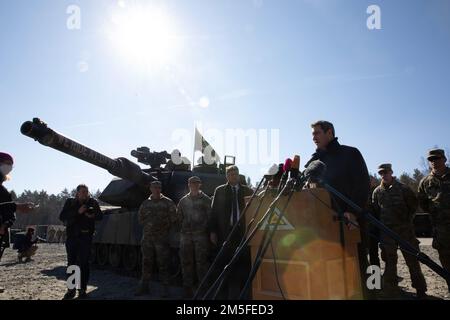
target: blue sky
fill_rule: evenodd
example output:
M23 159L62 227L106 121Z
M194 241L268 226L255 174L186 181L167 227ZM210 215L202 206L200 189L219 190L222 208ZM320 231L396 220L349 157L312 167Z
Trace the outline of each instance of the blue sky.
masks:
M279 161L298 153L305 163L314 150L309 124L319 119L332 120L341 143L359 147L372 173L380 162L392 162L396 173L409 172L421 165L421 158L433 145L449 149L450 53L450 2L446 0L420 1L309 0L281 1L258 0L108 1L0 0L0 103L3 122L1 127L2 141L0 149L14 155L16 162L11 181L5 185L19 193L25 189L59 192L65 187L72 188L82 181L95 189L104 188L113 176L101 169L42 146L19 133L21 122L39 117L55 130L111 157L129 156L130 150L147 145L153 150L171 150L180 145L173 135L177 132L193 133L195 124L200 122L205 132L214 128L219 133L229 129L260 130L279 129ZM133 8L162 11L168 19L173 47L166 51L167 61L143 64L124 54L114 37L113 17ZM242 172L256 181L269 163L251 164L236 153ZM381 30L368 30L366 8L373 3L381 8ZM81 10L81 30L70 30L66 27L68 5L77 5ZM140 39L151 49L158 31L150 31ZM181 150L188 158L192 157L192 147ZM217 146L220 156L228 152Z

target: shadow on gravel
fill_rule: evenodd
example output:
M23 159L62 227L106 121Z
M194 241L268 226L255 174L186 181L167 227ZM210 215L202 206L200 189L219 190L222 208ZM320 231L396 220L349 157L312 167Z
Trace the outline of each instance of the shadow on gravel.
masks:
M42 270L41 273L49 277L54 277L58 279L59 280L66 280L66 271L67 267L65 266L58 266L54 268L46 270Z
M88 288L88 299L91 300L179 300L182 296L182 287L171 286L169 290L169 296L164 299L160 297L160 293L161 287L158 282L154 281L150 282L150 294L138 297L134 296L134 293L138 285L138 279L134 278L121 276L109 271L94 269L91 268L91 273ZM66 266L59 266L52 269L42 270L41 273L48 277L54 277L59 280L64 281L66 280ZM90 290L90 286L94 286L94 290Z

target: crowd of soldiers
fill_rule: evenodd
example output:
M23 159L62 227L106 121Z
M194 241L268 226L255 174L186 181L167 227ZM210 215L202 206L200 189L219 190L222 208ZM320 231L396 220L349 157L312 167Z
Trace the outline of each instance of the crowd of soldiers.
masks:
M210 197L201 191L202 180L197 176L190 177L188 181L189 193L182 198L177 205L170 199L161 193L162 185L159 181L152 182L150 187L151 193L149 199L144 201L138 211L139 221L143 226L143 236L141 244L142 258L142 274L140 283L135 295L143 295L149 293L149 285L155 260L158 267L159 277L162 286L159 294L163 297L168 296L170 252L169 237L170 230L173 225L179 226L180 232L180 248L179 253L183 280L184 296L190 299L197 288L195 280L200 281L204 278L209 268L209 259L213 248L224 241L234 224L240 224L239 217L245 205L243 200L244 196L249 196L253 192L250 188L239 184L239 172L236 166L227 167L227 184L217 188L212 202ZM246 279L237 278L236 275L230 277L223 291L224 298L237 297ZM249 268L250 261L244 259L241 263L245 270ZM243 228L241 233L237 234L237 242L243 234ZM227 213L223 213L224 208L230 209ZM228 255L229 259L232 253L231 249ZM238 245L234 242L234 248ZM249 257L249 252L245 256Z
M381 184L375 188L372 195L371 208L374 215L384 224L399 235L403 239L419 250L419 243L414 232L413 219L419 205L426 212L430 214L433 230L433 241L432 246L438 251L441 264L444 269L450 270L450 170L446 165L446 157L443 149L434 149L429 151L427 157L431 170L430 174L421 180L417 191L418 196L407 186L398 181L393 175L392 164L383 164L379 166L378 172L381 177ZM383 290L389 294L398 294L399 290L397 276L397 254L398 244L387 236L381 234L380 241L380 246L382 253L382 257L386 264L383 276ZM426 296L427 285L417 258L409 253L402 252L411 276L412 285L417 291L417 296L422 298ZM450 292L450 282L447 282Z

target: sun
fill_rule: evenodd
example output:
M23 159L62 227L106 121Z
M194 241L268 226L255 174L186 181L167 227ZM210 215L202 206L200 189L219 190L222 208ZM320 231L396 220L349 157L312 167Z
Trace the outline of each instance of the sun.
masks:
M168 63L174 55L177 44L177 38L175 34L174 22L162 9L138 6L128 7L120 6L119 10L112 15L111 19L112 23L109 36L115 51L132 63L136 63L140 66L161 66Z

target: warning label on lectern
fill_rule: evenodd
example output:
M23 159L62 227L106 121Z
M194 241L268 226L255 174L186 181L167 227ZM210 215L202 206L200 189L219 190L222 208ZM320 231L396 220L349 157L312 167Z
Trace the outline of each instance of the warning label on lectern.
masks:
M270 215L266 218L260 229L260 230L264 230L269 228L273 228L276 224L281 214L281 210L279 208L275 208L274 210L274 214L272 214L269 218ZM291 223L289 222L285 216L283 216L280 221L278 225L277 230L293 230L295 229ZM270 222L269 220L270 217Z

